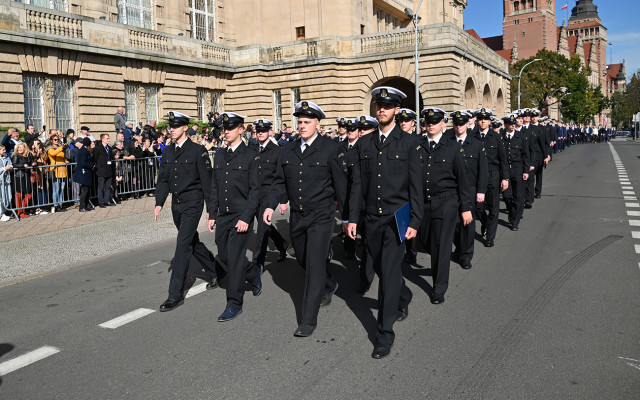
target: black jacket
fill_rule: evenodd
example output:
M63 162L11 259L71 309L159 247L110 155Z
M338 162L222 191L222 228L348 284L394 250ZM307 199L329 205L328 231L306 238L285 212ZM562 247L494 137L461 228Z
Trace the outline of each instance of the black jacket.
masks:
M216 219L218 214L240 214L240 220L247 223L251 222L256 213L260 188L258 181L258 165L257 160L258 152L255 146L247 147L243 142L229 155L226 149L217 153L215 157L211 182L211 209L209 209L210 219Z
M409 201L411 210L409 226L414 229L419 229L424 213L422 164L424 160L424 152L421 148L418 135L409 135L402 131L396 124L383 144L380 144L379 130L359 139L357 149L359 162L353 165L353 183L350 196L349 222L357 222L362 209L366 214L381 216L391 216Z
M257 147L258 151L258 155L256 159L258 166L258 183L260 188L259 195L259 203L267 201L274 181L276 176L278 164L280 159L281 147L268 140L263 152L259 153L259 147ZM278 204L284 204L288 202L288 198L285 194ZM222 154L224 150L219 153Z
M93 156L96 167L96 176L101 177L111 177L113 173L113 169L111 164L108 163L112 161L111 158L111 149L108 145L106 150L101 141L97 141L95 147L93 151Z
M304 212L329 208L337 201L341 210L343 210L347 194L347 167L344 151L341 151L340 145L333 140L318 134L312 143L302 154L300 140L296 140L285 145L281 151L275 180L268 200L269 208L274 209L286 193L289 199L291 210Z
M503 134L503 139L507 153L507 158L510 172L510 176L512 178L524 173L529 173L529 166L533 164L530 163L528 148L528 143L523 136L522 132L514 131L514 135L509 141L506 131Z
M176 149L175 142L165 148L157 181L155 197L157 206L163 206L170 192L172 196L172 202L179 203L194 200L202 200L206 202L208 213L213 210L211 199L211 186L212 164L208 153L204 147L187 139L180 148Z
M509 179L509 167L506 148L499 133L494 132L490 128L483 139L479 131L475 134L475 138L483 142L488 165L488 170L491 172L498 172L499 174L500 180L505 180Z

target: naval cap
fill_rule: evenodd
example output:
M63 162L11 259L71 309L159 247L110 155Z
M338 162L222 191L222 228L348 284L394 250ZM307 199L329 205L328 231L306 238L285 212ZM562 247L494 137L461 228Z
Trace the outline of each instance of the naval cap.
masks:
M397 116L398 121L399 120L403 120L407 121L416 119L417 115L413 110L406 108L401 108Z
M347 119L346 122L346 127L348 131L354 131L358 129L358 119L356 118L352 119Z
M254 121L253 122L253 126L254 125L257 131L267 131L271 129L273 125L273 124L270 120L266 119L258 119Z
M174 127L178 127L188 125L191 118L187 115L179 112L177 111L169 111L167 114L168 118L168 122L169 126Z
M400 106L403 100L407 98L406 94L399 90L392 87L382 86L377 88L372 91L372 96L375 103L385 103L394 104Z
M244 119L249 117L232 112L223 112L220 117L222 119L223 127L226 128L234 128L244 123Z
M366 115L361 115L363 116L358 117L358 128L363 129L373 129L377 128L379 124L377 120L374 118L370 116Z
M455 125L462 125L466 124L469 120L471 116L472 115L466 111L468 110L458 110L451 113L450 116L452 120Z
M516 120L517 116L516 114L510 114L508 115L503 117L502 120L506 124L512 124L510 125L516 124Z
M445 117L446 112L440 108L434 107L427 107L421 111L421 117L424 118L426 123L434 124L442 121ZM445 122L448 120L447 118Z
M295 111L293 115L296 117L302 117L300 116L315 118L319 120L324 119L326 116L323 110L316 104L310 101L300 101L295 106Z
M487 108L483 108L485 107L475 110L475 116L479 119L490 119L493 114L492 110Z
M340 117L336 119L336 123L337 122L339 127L346 127L349 120L349 119L344 117Z

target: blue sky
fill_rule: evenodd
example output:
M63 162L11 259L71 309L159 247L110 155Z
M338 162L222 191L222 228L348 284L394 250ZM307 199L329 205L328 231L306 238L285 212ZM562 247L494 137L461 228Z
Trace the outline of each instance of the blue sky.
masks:
M620 63L623 58L626 62L627 79L640 69L640 30L637 22L640 17L640 0L594 0L593 2L598 8L598 12L603 25L608 29L607 33L608 41L613 44L607 49L607 63ZM473 29L482 37L502 35L503 0L468 0L468 5L464 14L465 29ZM559 26L562 22L563 17L570 16L571 10L576 4L576 0L556 0L556 14ZM567 4L569 5L568 13L559 9Z

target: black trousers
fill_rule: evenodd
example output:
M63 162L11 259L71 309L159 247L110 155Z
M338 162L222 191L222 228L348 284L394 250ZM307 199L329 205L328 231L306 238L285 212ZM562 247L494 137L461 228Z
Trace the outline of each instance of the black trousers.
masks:
M471 261L474 253L474 246L476 227L476 206L472 206L471 210L473 218L472 222L465 227L460 214L458 217L458 222L456 225L454 236L455 251L454 253L459 260L464 261Z
M177 240L169 289L169 298L174 299L183 298L184 294L183 291L184 283L189 267L190 259L192 254L212 277L216 277L215 260L213 255L199 239L197 229L203 210L203 200L195 200L191 201L178 203L173 200L172 208L173 221L178 230Z
M458 197L456 193L426 202L423 222L420 229L420 239L423 245L430 255L431 261L431 268L434 290L434 295L444 295L448 288L450 265L450 258L455 228L459 218L458 207Z
M412 293L406 285L402 275L402 269L405 245L398 240L394 216L379 216L367 214L364 219L366 240L366 245L372 261L374 271L379 277L377 330L376 337L379 345L392 345L396 336L392 327L396 320L399 307L408 306L412 298Z
M534 203L534 194L536 183L536 176L540 170L540 166L536 166L534 170L529 172L529 176L528 180L524 182L525 188L524 202Z
M111 187L112 177L100 177L99 175L98 180L98 194L97 192L99 204L105 204L109 202L111 198Z
M488 184L484 203L478 203L476 211L477 217L480 221L482 226L486 228L486 240L494 240L496 235L499 218L501 183L499 171L495 170L496 171L489 171Z
M268 239L271 238L278 251L283 251L286 247L286 241L278 231L274 225L270 226L264 223L262 216L266 208L266 204L261 203L258 208L259 212L256 216L258 226L257 227L256 241L255 242L252 262L259 265L264 265L268 244Z
M524 206L524 182L522 175L518 173L514 176L512 175L509 180L509 188L503 192L503 197L508 213L508 220L512 225L518 225L522 217Z
M540 196L541 195L543 180L544 163L542 163L536 168L535 175L535 187L534 194L538 196ZM532 180L532 177L528 178Z
M86 185L81 185L80 188L79 203L79 207L80 209L84 209L88 208L89 202L89 198L90 186Z
M327 257L334 227L335 206L331 206L324 209L301 212L292 210L290 216L290 236L297 261L301 267L305 269L305 284L301 314L301 323L313 326L317 326L317 318L321 300L324 294L333 291L337 284L331 276L327 268Z
M243 221L249 224L248 231L238 234L236 226L240 217L240 213L230 213L228 214L219 214L216 219L215 236L215 240L218 251L218 257L227 267L228 286L226 291L227 297L227 307L238 309L243 306L244 285L246 281L250 282L259 275L259 268L257 264L251 263L246 259L249 232L252 230L253 220L249 221Z

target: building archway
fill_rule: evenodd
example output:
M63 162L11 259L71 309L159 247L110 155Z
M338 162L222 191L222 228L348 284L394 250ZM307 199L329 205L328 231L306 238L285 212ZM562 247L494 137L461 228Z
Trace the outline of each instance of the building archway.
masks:
M492 99L490 85L486 84L483 91L483 98L482 107L493 109L495 109L495 105L493 103Z
M502 117L505 113L505 101L502 89L498 89L496 100L496 112L499 117Z
M415 84L406 78L395 76L393 77L383 78L374 84L367 93L363 106L363 112L375 117L376 113L376 107L371 95L371 92L376 88L382 86L389 86L398 89L407 95L407 96L400 108L408 108L412 110L416 110L415 89ZM423 110L424 104L422 95L420 92L419 105L419 110Z
M464 94L464 104L465 108L470 109L476 109L478 105L477 90L474 82L472 78L468 78L465 85Z

